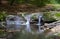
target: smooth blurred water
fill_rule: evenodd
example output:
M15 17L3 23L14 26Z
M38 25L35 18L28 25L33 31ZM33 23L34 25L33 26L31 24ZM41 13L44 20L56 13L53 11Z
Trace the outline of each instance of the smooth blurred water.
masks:
M27 21L26 24L26 30L29 32L31 32L30 21L30 16L29 15L25 17Z
M22 20L22 17L19 17L19 16L9 16L7 17L6 22L7 22L7 27L8 27L8 29L12 29L12 30L20 30L20 27L24 26L25 27L25 29L27 32L31 32L33 30L31 29L31 25L30 25L31 17L33 16L30 14L29 15L25 15L23 20ZM41 26L41 19L42 19L42 16L40 14L35 14L38 17L38 23L37 23L37 26L38 26L38 32L41 32L40 26ZM24 23L22 21L26 20L26 22ZM12 17L14 20L10 20ZM23 25L21 26L21 25ZM33 22L33 21L32 21ZM24 25L25 25L25 26ZM25 27L26 26L26 27Z
M6 20L7 24L7 28L10 30L20 30L20 23L21 25L20 17L18 16L13 17L9 16L8 17ZM14 20L9 20L12 19Z
M41 24L42 16L38 16L38 31L41 32L42 30L40 28Z

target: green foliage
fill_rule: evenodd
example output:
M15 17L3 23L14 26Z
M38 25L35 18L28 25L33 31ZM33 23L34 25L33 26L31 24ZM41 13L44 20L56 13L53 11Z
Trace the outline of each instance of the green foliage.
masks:
M37 19L36 15L35 15L30 18L32 19Z
M58 12L54 14L54 18L58 20L60 20L60 12Z
M41 7L45 5L46 4L48 4L46 3L50 1L48 0L31 0L29 3L33 5L38 5L36 6Z
M60 17L60 13L56 13L55 16Z
M0 21L5 21L6 16L7 16L6 12L0 12Z
M50 0L49 3L53 4L57 4L57 1L55 0Z
M49 0L49 2L47 3L52 4L60 4L60 0Z
M15 3L16 4L24 4L28 1L26 0L8 0L9 4L12 5Z
M1 30L0 31L0 37L5 37L7 34L8 33Z
M52 14L49 12L45 13L43 15L44 20L47 21L52 21L56 19L54 18L53 18Z
M55 11L59 11L60 9L60 4L53 4L49 6L53 6L50 8Z
M40 7L40 6L44 6L48 1L49 3L49 0L8 0L11 6L12 5L14 4L12 3L21 4L29 4L36 5Z
M60 5L60 0L56 0L58 4L59 3Z
M60 36L60 33L55 34L58 36Z

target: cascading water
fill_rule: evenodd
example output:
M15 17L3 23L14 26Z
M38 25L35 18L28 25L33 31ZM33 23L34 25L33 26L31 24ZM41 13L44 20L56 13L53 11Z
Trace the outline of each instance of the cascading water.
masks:
M27 32L31 32L30 21L31 21L31 17L33 16L29 14L29 15L24 15L25 21L24 21L24 19L23 20L21 19L22 17L19 17L19 16L8 16L8 18L6 20L7 21L7 27L10 27L10 26L13 27L11 28L12 29L12 28L16 30L17 29L17 30L20 30L20 26L22 25L22 26L25 26L26 25L26 28L25 28ZM41 19L42 19L42 15L39 14L36 14L36 16L38 18L38 24L37 25L38 25L38 32L42 32L42 30L40 29L41 28ZM14 20L11 21L10 19L13 18ZM33 15L34 15L34 14ZM23 21L24 21L24 22ZM26 22L25 22L26 21ZM33 21L32 21L33 22ZM23 23L22 23L23 22ZM13 25L12 24L13 24ZM11 25L12 25L12 26Z
M26 30L27 32L31 32L30 21L30 16L29 15L24 18L27 20L26 25Z
M41 25L42 16L38 16L38 31L41 32L43 31L40 29Z

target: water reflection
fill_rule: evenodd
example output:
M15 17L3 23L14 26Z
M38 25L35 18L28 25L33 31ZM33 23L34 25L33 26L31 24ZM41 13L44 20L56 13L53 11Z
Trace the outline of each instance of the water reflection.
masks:
M11 15L7 16L6 21L8 30L20 30L21 27L24 26L26 31L28 32L32 32L31 25L30 23L32 19L31 17L34 15L36 15L37 19L38 19L38 23L34 25L37 25L38 27L38 32L41 32L40 25L41 27L41 23L42 15L38 14L26 14L28 15L23 15L23 17L20 16L20 17L16 15L17 16ZM23 18L24 16L24 20ZM25 20L26 20L26 21L25 22ZM33 21L32 20L32 22L33 22ZM25 26L26 26L26 27L25 28Z
M28 16L25 16L26 21L27 19L26 26L26 30L29 32L31 32L30 21L31 16L30 15L26 15Z
M38 31L40 32L44 30L41 30L40 25L41 27L41 24L42 16L38 16Z
M19 25L23 24L24 21L23 20L21 17L12 15L9 15L6 19L7 24L7 28L10 30L20 30L20 28L21 26Z

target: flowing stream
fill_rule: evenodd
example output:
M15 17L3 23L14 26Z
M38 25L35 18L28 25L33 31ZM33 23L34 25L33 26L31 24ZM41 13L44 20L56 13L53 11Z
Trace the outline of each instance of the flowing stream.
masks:
M24 18L27 20L26 25L26 31L31 32L30 21L30 15L28 15Z
M6 19L8 29L16 30L20 30L21 25L25 25L26 26L25 29L27 32L31 32L31 30L32 32L30 23L31 19L31 15L25 15L24 17L26 21L25 24L21 23L25 20L22 20L22 18L18 16L14 16L10 15L12 16L8 16ZM38 23L37 24L38 28L38 32L41 32L41 27L40 29L41 25L41 21L42 17L43 16L37 15L38 19ZM33 21L32 20L32 22L33 22Z

